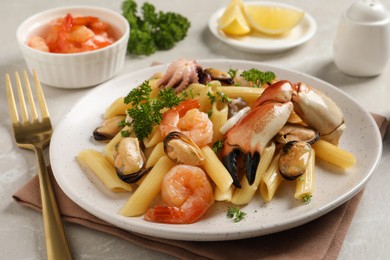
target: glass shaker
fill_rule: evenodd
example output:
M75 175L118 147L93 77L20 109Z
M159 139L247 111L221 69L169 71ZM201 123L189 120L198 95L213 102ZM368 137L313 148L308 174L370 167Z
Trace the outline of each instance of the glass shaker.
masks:
M388 12L380 2L373 0L358 0L349 7L342 15L339 22L338 32L334 41L333 50L334 60L337 67L346 74L354 76L366 77L379 75L385 67L389 58L390 52L390 17Z

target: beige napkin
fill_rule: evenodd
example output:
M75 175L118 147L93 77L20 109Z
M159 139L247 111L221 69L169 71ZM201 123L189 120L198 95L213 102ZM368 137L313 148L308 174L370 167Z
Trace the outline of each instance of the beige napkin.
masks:
M336 259L338 255L346 233L362 196L363 191L359 192L357 195L334 210L319 218L304 225L286 231L264 236L246 239L230 241L200 242L171 240L156 238L125 231L95 217L81 208L68 198L59 187L52 175L50 175L63 219L68 222L75 223L122 238L134 244L183 259L299 259ZM36 176L12 196L16 201L24 205L39 211L41 210L41 204L38 175ZM373 115L380 129L383 137L388 127L388 121L381 116Z

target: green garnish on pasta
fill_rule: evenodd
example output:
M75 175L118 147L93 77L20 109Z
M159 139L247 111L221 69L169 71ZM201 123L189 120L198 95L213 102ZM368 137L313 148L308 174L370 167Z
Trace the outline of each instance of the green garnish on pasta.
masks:
M254 84L254 87L260 87L265 84L267 83L271 83L276 77L275 73L271 71L268 71L264 72L254 68L242 72L241 75L246 81L251 82Z
M148 81L144 81L140 86L134 89L125 97L124 102L127 104L131 104L132 107L127 110L127 114L131 117L132 121L130 123L133 127L134 133L140 141L149 136L152 131L154 126L159 124L162 118L162 114L161 110L165 108L171 108L177 105L183 100L177 96L172 88L169 88L161 90L156 98L150 98L151 88Z
M302 197L303 203L306 204L310 203L311 199L312 199L312 195L306 195Z
M216 153L217 153L222 150L223 146L223 141L221 140L219 140L215 142L212 146L213 151Z

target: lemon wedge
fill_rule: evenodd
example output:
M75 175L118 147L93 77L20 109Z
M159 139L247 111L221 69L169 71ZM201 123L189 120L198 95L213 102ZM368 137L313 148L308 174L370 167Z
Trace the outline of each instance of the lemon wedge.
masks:
M245 17L244 10L244 6L241 0L232 0L225 10L224 12L218 21L218 26L224 33L237 36L242 35L248 34L251 30L249 25Z
M271 35L280 35L285 33L289 31L299 24L303 19L304 15L304 11L297 9L290 8L286 7L278 6L247 5L245 8L245 12L247 21L252 28L260 32Z

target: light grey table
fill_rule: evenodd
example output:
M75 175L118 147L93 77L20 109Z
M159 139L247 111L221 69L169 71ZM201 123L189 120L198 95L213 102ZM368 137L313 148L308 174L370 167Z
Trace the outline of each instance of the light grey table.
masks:
M170 10L181 13L190 19L192 24L187 37L172 50L160 52L148 57L136 57L128 56L123 70L120 75L149 66L154 61L168 63L180 57L200 59L223 58L258 61L301 71L327 81L345 91L368 111L390 117L390 62L382 75L370 78L355 78L344 75L334 65L332 55L332 43L335 36L339 15L353 2L349 0L330 1L326 0L309 1L305 0L286 0L281 2L290 3L302 8L314 16L318 26L317 33L311 41L302 46L283 53L266 55L245 53L234 49L217 40L210 32L207 26L208 20L212 13L227 4L229 0L187 0L168 0L162 1L152 0L158 10ZM42 259L46 257L41 215L14 202L10 196L36 174L37 168L33 153L17 148L14 142L8 115L4 79L5 73L25 69L25 63L16 43L15 33L18 25L26 18L40 11L59 6L81 4L101 6L120 12L121 1L89 0L16 0L10 1L0 0L0 15L2 21L0 25L0 88L0 206L0 259ZM390 204L388 200L390 196L389 184L390 180L390 136L384 140L382 159L367 186L365 192L346 237L339 256L340 259L390 259ZM120 239L72 224L65 224L75 259L167 259L171 257L130 244ZM64 90L43 86L52 118L54 128L78 99L87 93L91 89L75 90ZM390 0L383 0L384 4L390 9Z

